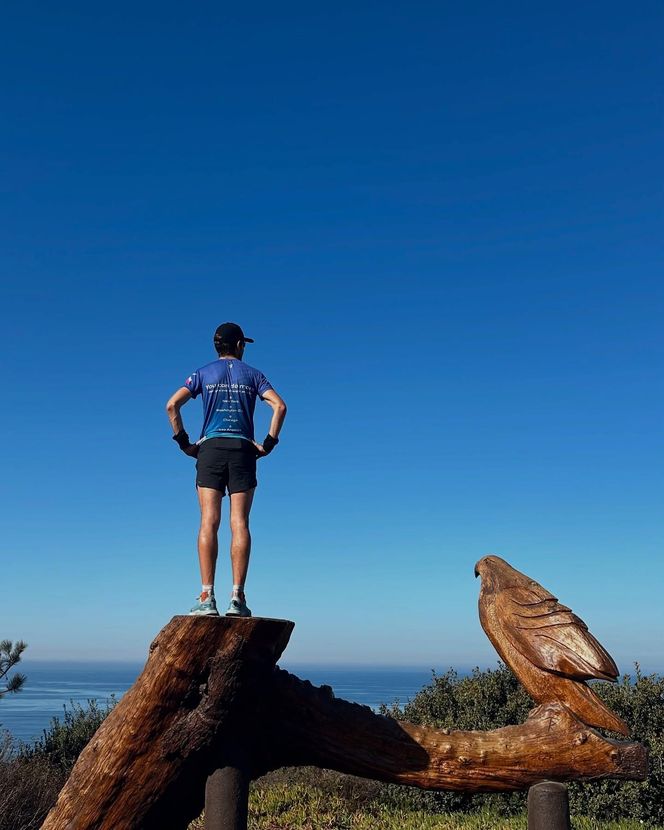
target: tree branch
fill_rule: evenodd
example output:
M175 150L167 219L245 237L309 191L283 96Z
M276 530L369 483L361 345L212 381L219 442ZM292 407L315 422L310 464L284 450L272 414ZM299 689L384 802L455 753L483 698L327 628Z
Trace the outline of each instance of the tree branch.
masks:
M400 722L372 712L369 708L334 698L329 687L317 688L282 670L275 670L273 715L267 722L270 733L261 743L265 749L257 773L288 765L312 765L384 781L430 789L462 790L466 792L519 790L546 779L562 781L604 778L643 779L647 776L647 752L640 744L607 739L581 722L563 705L549 704L535 708L525 723L489 731L462 731L442 730Z

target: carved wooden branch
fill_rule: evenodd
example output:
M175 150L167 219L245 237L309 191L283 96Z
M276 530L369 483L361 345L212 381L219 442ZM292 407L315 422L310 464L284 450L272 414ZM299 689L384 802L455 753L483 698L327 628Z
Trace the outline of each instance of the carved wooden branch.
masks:
M195 617L175 617L157 636L142 674L113 710L82 753L42 830L160 830L183 827L201 812L206 779L217 767L239 767L254 776L281 766L310 764L376 779L427 788L473 791L522 789L538 781L605 778L644 779L647 773L647 751L639 744L608 740L586 724L615 715L589 697L590 704L579 706L576 691L586 687L582 677L600 669L608 675L613 662L588 633L584 624L547 592L533 599L526 594L545 590L530 580L526 589L518 579L529 579L495 557L477 564L483 578L482 622L489 636L531 694L541 703L524 724L485 732L439 730L401 722L375 714L369 708L335 699L328 687L318 688L274 667L287 643L294 624L284 620ZM576 644L579 652L576 657L569 650Z
M640 744L610 740L584 725L561 704L549 704L535 708L525 723L489 731L441 730L418 726L375 714L369 708L333 698L329 689L315 687L281 670L276 671L274 688L276 692L272 718L268 722L269 732L261 743L267 750L256 773L288 765L313 765L389 782L413 785L421 788L472 791L499 791L523 789L533 783L547 779L566 780L588 780L605 777L642 780L647 774L646 752Z

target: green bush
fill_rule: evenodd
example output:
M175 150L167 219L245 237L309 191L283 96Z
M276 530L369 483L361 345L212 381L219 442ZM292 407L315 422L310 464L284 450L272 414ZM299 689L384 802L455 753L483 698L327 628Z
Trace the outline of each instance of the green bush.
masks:
M630 728L630 739L643 743L649 750L649 778L643 782L621 782L608 780L585 785L570 785L570 803L572 809L591 815L602 821L617 817L628 817L639 819L648 824L664 824L664 677L657 675L643 675L637 663L634 676L624 675L617 684L597 683L593 687L610 708L623 718Z
M70 708L64 707L63 719L53 718L50 726L34 744L15 746L5 734L0 755L0 830L37 830L42 824L80 753L115 703L113 698L106 707L100 707L95 700L89 700L86 708L72 701Z
M67 776L58 768L42 758L33 758L29 760L19 756L0 762L0 830L36 830L40 828L49 810L54 804Z
M116 702L112 696L105 707L100 707L96 700L88 700L87 707L71 700L70 709L65 706L62 720L53 717L50 728L43 731L43 736L32 745L23 747L20 753L24 759L41 758L68 774L83 749L92 737Z

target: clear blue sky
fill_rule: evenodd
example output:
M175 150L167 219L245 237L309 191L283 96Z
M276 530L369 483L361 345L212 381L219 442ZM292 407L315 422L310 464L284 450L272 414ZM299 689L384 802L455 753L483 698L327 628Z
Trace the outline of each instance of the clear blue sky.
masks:
M172 443L163 404L192 370L214 358L211 335L221 321L236 320L254 340L246 360L263 370L290 406L281 444L262 464L253 517L254 550L247 596L255 613L296 620L287 659L296 662L462 666L493 663L495 655L478 624L473 564L488 551L499 554L549 588L584 618L625 670L636 658L649 668L664 670L662 361L663 265L663 9L661 3L349 3L318 4L15 3L2 14L1 185L3 412L1 637L27 639L31 658L142 658L161 625L189 608L199 587L195 547L197 516L192 464ZM230 583L225 522L217 587L222 596ZM183 410L190 433L200 425L199 400ZM260 408L258 434L267 428L269 408Z

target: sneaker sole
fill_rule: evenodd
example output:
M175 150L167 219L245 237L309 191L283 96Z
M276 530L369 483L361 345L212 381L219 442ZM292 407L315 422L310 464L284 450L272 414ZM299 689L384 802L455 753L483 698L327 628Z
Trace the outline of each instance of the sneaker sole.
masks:
M209 611L203 612L197 611L193 611L188 613L188 615L193 616L220 616L218 612Z

